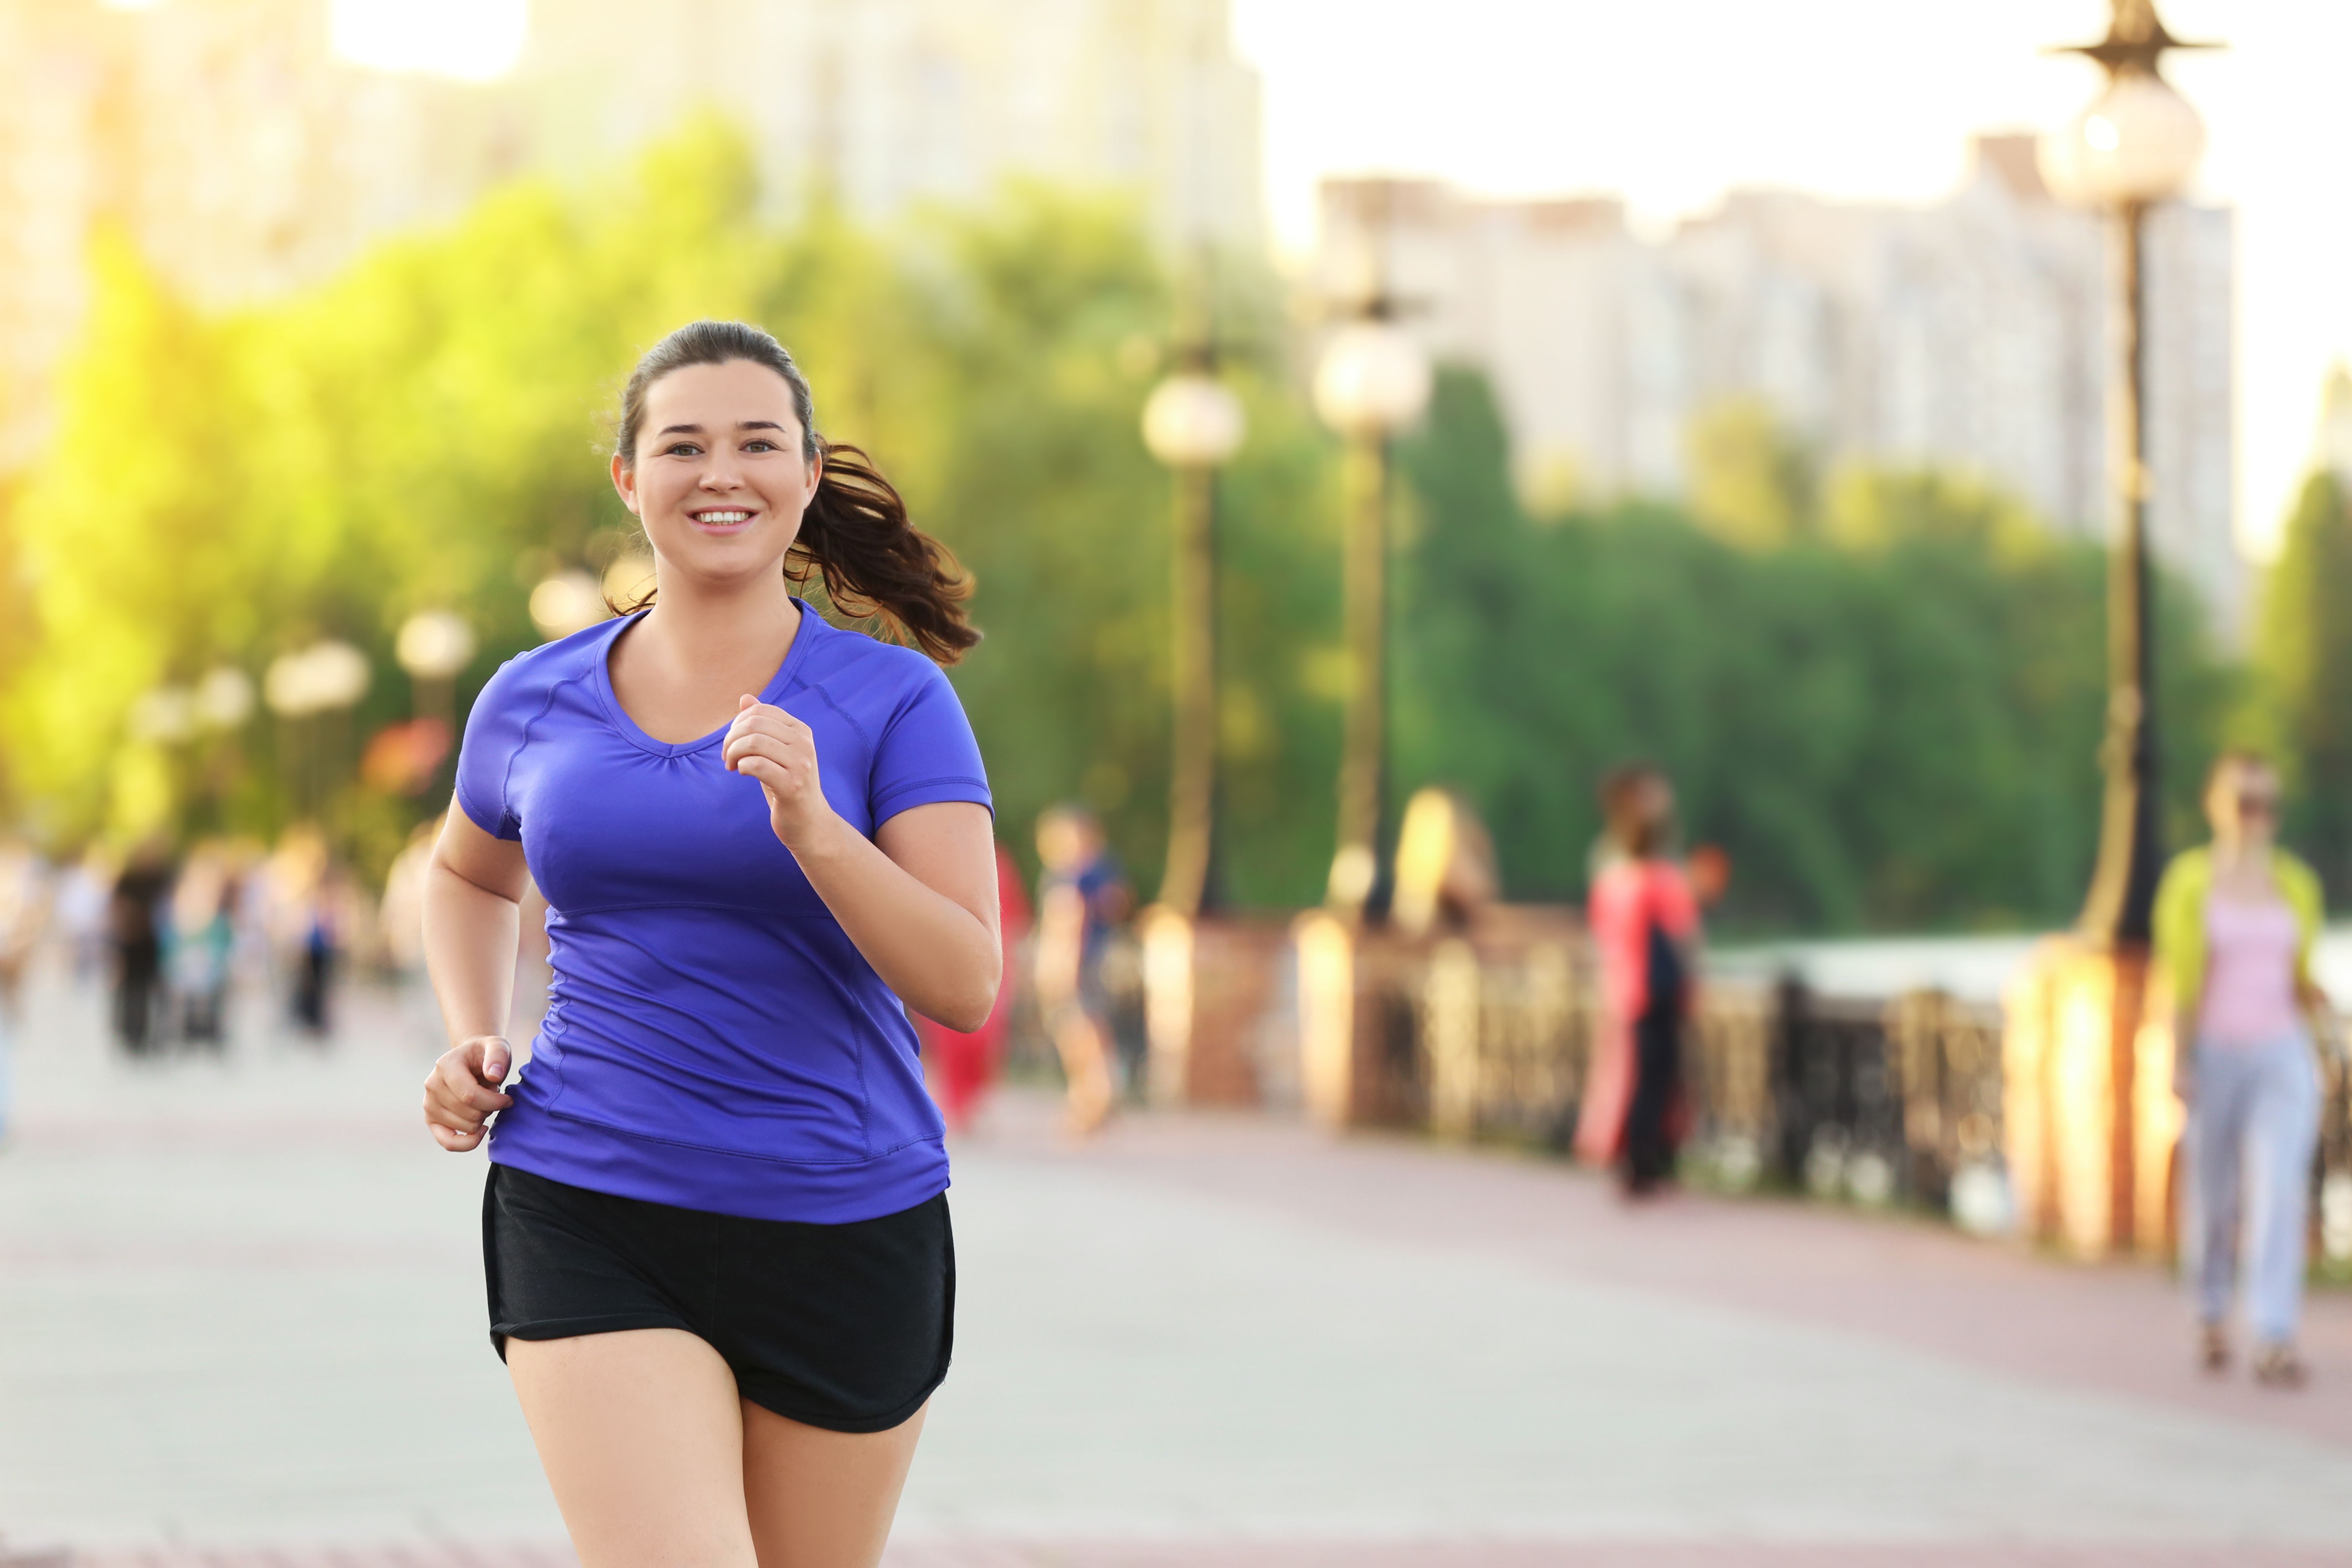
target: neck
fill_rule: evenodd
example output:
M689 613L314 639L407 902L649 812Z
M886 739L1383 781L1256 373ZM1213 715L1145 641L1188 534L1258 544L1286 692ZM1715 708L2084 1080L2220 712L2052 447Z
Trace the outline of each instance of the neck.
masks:
M2256 840L2235 835L2216 837L2213 845L2213 857L2217 865L2226 868L2267 861L2272 845L2266 840Z
M632 637L658 649L664 658L696 668L721 670L748 658L756 660L795 635L800 611L781 572L765 574L748 581L724 584L686 580L683 574L662 572L656 605Z

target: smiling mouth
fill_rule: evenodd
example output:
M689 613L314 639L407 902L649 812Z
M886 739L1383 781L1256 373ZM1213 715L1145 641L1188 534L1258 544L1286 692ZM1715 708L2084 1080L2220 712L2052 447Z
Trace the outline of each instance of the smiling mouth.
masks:
M723 527L739 526L749 521L752 514L747 510L729 509L695 511L688 514L693 521L707 527Z

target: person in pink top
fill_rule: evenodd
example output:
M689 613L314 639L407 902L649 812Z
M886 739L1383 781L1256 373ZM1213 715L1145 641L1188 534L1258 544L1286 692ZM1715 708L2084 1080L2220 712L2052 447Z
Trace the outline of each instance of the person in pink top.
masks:
M1672 1176L1686 1110L1681 1086L1681 1036L1693 1004L1700 929L1697 900L1684 868L1669 855L1674 816L1672 785L1656 768L1637 763L1611 771L1600 792L1606 825L1603 853L1591 889L1588 918L1602 987L1602 1023L1594 1045L1579 1116L1576 1150L1586 1163L1615 1169L1628 1195L1644 1194Z
M2257 753L2226 753L2214 767L2205 794L2213 842L2176 858L2158 888L2154 918L2155 957L2168 979L2175 1013L2176 1086L2188 1111L2183 1261L2196 1287L2201 1361L2208 1371L2221 1372L2231 1358L2225 1326L2235 1276L2241 1278L2246 1315L2256 1343L2252 1370L2266 1385L2293 1387L2308 1377L2294 1343L2305 1276L2308 1198L2322 1103L2312 1024L2326 1019L2326 1000L2312 978L2309 954L2324 917L2319 882L2308 867L2274 845L2281 785L2276 771Z

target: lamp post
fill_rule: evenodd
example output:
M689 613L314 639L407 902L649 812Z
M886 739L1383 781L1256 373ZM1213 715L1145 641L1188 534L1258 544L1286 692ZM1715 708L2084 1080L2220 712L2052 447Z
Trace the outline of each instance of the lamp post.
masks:
M2021 1231L2088 1258L2169 1247L2173 1163L2183 1125L2172 1088L2174 1051L2168 1017L2150 1014L2149 937L2160 854L2147 522L2145 237L2149 209L2180 191L2203 148L2197 114L2161 78L2161 57L2184 45L2166 32L2150 0L2114 0L2107 37L2070 50L2099 61L2107 76L2101 96L2041 150L2044 176L2055 193L2107 216L2116 276L2108 399L2113 517L2108 578L2109 694L2102 759L2105 777L2099 858L2074 938L2044 945L2008 989L2002 1036L2005 1160Z
M1395 303L1376 279L1327 347L1314 377L1314 400L1319 416L1346 439L1343 479L1347 510L1343 575L1345 640L1349 675L1339 789L1338 843L1327 886L1327 908L1347 919L1378 918L1384 910L1386 889L1380 855L1387 804L1387 571L1392 436L1418 417L1427 405L1432 381L1428 361L1416 343L1392 322Z
M282 720L292 722L321 715L344 713L366 692L372 675L365 655L349 644L329 638L276 658L267 668L263 683L264 702ZM299 768L302 808L306 815L320 810L324 790L325 747L316 733L306 735L306 754Z
M2154 0L2112 0L2111 31L2099 42L2063 49L2096 59L2107 73L2103 93L2063 132L2043 142L2041 157L2048 182L2062 197L2105 214L2113 230L2116 279L2107 404L2114 510L2107 592L2109 690L2102 763L2105 778L2098 858L2079 929L2091 943L2110 950L2144 950L2149 941L2155 889L2161 868L2147 522L2150 482L2147 463L2145 239L2149 208L2179 194L2203 152L2204 133L2198 114L2160 75L2160 59L2169 49L2215 47L2173 39L2156 14Z
M1173 721L1169 838L1158 904L1190 920L1216 903L1217 661L1216 657L1216 474L1241 447L1245 426L1240 402L1213 375L1213 353L1205 332L1197 332L1179 350L1178 369L1155 389L1143 409L1142 437L1152 456L1171 469L1174 482L1174 546L1171 558L1173 652Z
M411 616L400 627L395 641L395 659L413 681L413 718L438 722L446 732L452 722L454 708L453 679L472 660L477 640L467 622L447 610L429 610Z

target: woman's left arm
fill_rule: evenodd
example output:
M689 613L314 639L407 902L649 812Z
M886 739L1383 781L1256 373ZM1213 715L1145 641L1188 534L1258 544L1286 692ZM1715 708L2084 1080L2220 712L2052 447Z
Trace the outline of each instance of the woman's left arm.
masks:
M908 1007L949 1027L966 1032L984 1025L992 1008L1003 965L992 812L983 805L944 801L915 806L885 820L871 841L835 813L822 793L814 740L806 725L790 714L746 696L723 745L726 765L757 780L766 794L773 829L862 955Z

